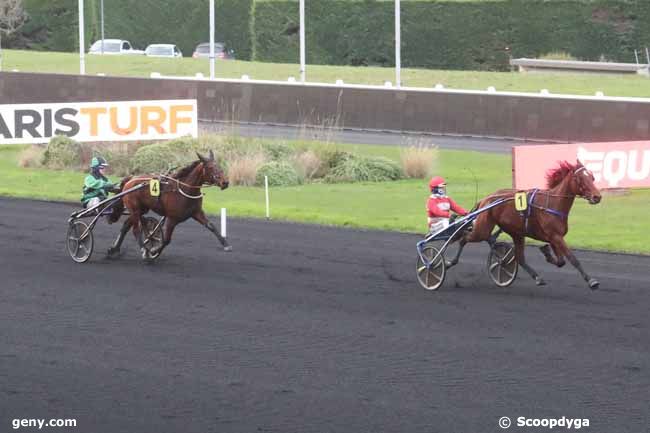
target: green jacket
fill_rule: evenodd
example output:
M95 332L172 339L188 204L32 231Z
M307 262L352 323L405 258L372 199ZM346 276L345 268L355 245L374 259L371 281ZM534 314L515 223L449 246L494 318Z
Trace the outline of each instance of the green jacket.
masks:
M84 179L83 194L81 201L84 205L92 198L97 197L103 200L107 198L109 191L115 186L108 179L101 177L96 177L92 174L90 174Z

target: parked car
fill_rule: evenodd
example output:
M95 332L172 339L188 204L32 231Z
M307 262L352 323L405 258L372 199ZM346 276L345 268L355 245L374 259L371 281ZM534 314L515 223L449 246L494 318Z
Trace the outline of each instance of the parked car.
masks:
M228 49L224 43L220 42L215 42L214 45L215 58L225 60L235 60L234 50ZM192 58L209 58L210 54L210 42L198 44L193 54Z
M129 41L117 39L103 39L103 55L143 55L145 51L133 49ZM102 40L98 40L92 44L89 54L95 54L102 55Z
M181 52L176 45L172 44L151 44L146 47L145 51L145 55L151 57L181 58L183 56Z

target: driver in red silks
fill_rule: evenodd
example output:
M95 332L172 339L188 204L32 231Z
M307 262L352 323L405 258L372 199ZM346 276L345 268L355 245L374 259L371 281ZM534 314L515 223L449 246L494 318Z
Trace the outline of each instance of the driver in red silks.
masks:
M452 211L462 216L467 215L467 211L446 195L446 184L444 178L437 176L431 179L429 183L431 194L427 202L428 225L430 233L435 233L448 227L449 225L449 219Z

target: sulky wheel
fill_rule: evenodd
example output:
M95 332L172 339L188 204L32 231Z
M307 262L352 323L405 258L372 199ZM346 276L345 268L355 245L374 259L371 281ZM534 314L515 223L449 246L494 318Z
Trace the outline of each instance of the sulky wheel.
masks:
M72 259L78 263L84 263L90 259L93 249L94 241L92 232L87 224L80 220L76 220L69 223L66 240L67 249Z
M158 224L158 220L152 217L144 217L142 221L141 230L141 234L144 247L147 251L148 260L153 260L160 256L162 247L164 242L164 237L162 228L162 224L156 228ZM152 249L158 250L157 254L149 254Z
M488 274L494 283L500 287L506 287L512 284L517 275L518 269L518 263L515 254L515 250L512 244L504 242L496 242L492 247L488 256L487 265Z
M417 275L418 280L422 287L428 290L436 290L441 286L444 281L446 270L444 256L440 254L438 249L432 246L427 246L422 249L422 258L418 255L416 267ZM427 268L426 264L422 260L423 257L431 265ZM435 257L435 262L431 263L433 261Z

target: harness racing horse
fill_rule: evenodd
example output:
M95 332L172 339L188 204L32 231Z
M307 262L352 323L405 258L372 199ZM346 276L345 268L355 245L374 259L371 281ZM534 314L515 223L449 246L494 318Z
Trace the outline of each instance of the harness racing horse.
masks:
M226 251L232 251L232 247L208 219L202 209L202 198L201 187L205 185L212 185L219 186L221 190L228 188L229 182L226 176L215 160L211 149L207 158L197 153L198 160L179 170L170 176L160 175L160 191L159 196L152 196L149 188L142 188L124 196L121 203L115 206L108 222L116 222L122 214L125 206L129 211L129 218L124 222L119 235L108 252L109 257L118 255L125 236L131 228L141 248L143 259L148 260L158 256L170 242L175 226L191 217L214 233ZM148 250L144 246L141 234L143 217L150 209L159 215L165 217L163 240L161 244ZM125 190L151 180L150 176L131 176L123 179L121 183L121 190Z
M529 237L547 243L540 248L549 263L561 267L565 265L565 257L577 269L593 291L599 287L599 282L584 271L581 264L565 242L564 237L568 231L568 216L576 197L582 197L593 205L598 204L602 197L594 182L594 175L578 161L575 166L565 161L559 163L559 167L548 171L546 177L548 190L533 189L526 192L526 210L522 212L516 210L514 205L499 205L479 215L472 230L464 233L460 240L457 255L447 266L452 266L457 264L463 248L468 242L488 241L492 246L501 232L505 232L511 236L514 243L516 260L528 272L538 285L545 285L544 281L531 266L526 263L524 255L525 238ZM500 190L480 201L477 208L483 207L498 199L514 196L517 190ZM498 231L492 234L495 225L499 227Z

